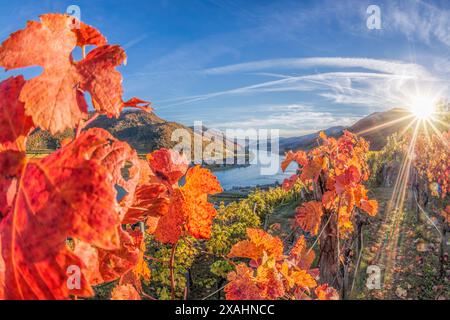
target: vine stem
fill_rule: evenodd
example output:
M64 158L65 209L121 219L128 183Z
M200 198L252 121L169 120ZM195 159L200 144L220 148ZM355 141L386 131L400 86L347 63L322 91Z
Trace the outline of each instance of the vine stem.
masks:
M141 293L142 295L150 300L159 300L146 293L142 291Z
M97 113L94 115L84 123L84 127L87 127L89 125L101 115L98 113Z
M98 114L97 114L93 117L94 119L89 120L83 124L82 120L80 120L76 128L75 137L76 138L78 138L81 133L82 129L86 127L88 123L89 123L94 120L98 117ZM81 47L82 51L82 59L85 59L86 55L86 48L84 45Z
M225 285L220 288L211 293L205 297L200 300L205 300L211 297L221 291L227 286Z
M360 263L362 255L363 247L363 241L364 237L362 231L360 234L360 246L357 261L354 272L350 294L353 293L354 286L355 284L356 278Z
M177 242L172 245L172 247L170 260L169 269L170 267L170 272L171 290L171 299L174 300L175 300L175 288L174 269L174 264Z

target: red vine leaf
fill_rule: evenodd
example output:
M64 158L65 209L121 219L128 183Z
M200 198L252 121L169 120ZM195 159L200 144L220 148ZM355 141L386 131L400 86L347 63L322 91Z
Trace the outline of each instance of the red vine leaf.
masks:
M264 299L254 279L254 270L244 264L240 264L236 266L236 271L233 271L228 274L228 280L230 282L226 285L224 290L227 300L260 300Z
M188 234L198 239L210 238L212 221L217 213L213 205L208 202L208 195L223 192L216 177L208 170L196 166L188 170L185 177L186 182L181 188L177 184L178 180L183 176L187 168L187 162L185 157L174 151L162 149L152 153L147 156L149 164L155 176L150 180L155 182L138 187L138 191L135 203L127 214L127 222L147 216L147 224L150 228L149 232L154 233L157 240L164 243L176 243L181 236Z
M302 236L298 238L291 250L290 255L290 259L301 269L305 270L309 270L315 258L315 254L313 250L311 250L307 249L305 237L302 234Z
M285 158L281 164L281 167L284 172L293 160L294 161L303 166L307 164L307 162L306 153L302 151L292 152L293 151L288 151L285 156Z
M162 216L159 220L156 228L154 233L155 239L163 243L169 243L173 244L177 242L182 235L185 227L186 217L184 202L184 198L182 193L180 189L175 189L171 197L169 209L168 213Z
M79 138L75 140L73 148L77 153L82 154L90 159L95 160L105 167L112 176L112 180L114 184L122 189L125 194L120 200L121 208L121 217L122 217L134 199L135 190L138 184L142 167L138 157L136 151L130 147L128 143L115 139L108 131L98 128L92 128L82 133ZM127 174L125 175L123 171L127 167ZM82 142L89 141L89 144Z
M24 166L26 161L24 152L14 151L5 151L0 153L0 173L1 171L0 180L0 220L9 213L12 206L16 191L18 179Z
M26 138L34 125L31 117L25 115L24 104L18 100L20 93L25 83L25 79L21 76L8 78L0 83L0 150L5 149L21 151L25 151L25 146Z
M86 278L91 285L97 285L103 283L104 281L99 269L99 263L98 250L93 246L83 241L75 240L73 251L76 256L80 258L83 263L84 268L83 269L83 273Z
M140 109L146 112L152 112L153 110L153 108L151 106L151 102L139 99L139 98L134 97L124 102L124 107L131 107Z
M317 284L313 276L306 271L299 268L289 268L288 263L283 263L281 268L281 272L283 276L284 276L288 283L288 287L291 288L298 287L304 289L315 288Z
M80 137L51 155L39 160L25 162L23 156L15 160L11 152L0 153L8 159L6 163L10 169L1 172L0 181L11 180L18 181L10 186L13 190L12 200L7 201L6 214L0 224L2 255L4 262L8 267L4 276L4 298L13 299L64 299L75 292L67 287L67 278L66 271L72 265L79 266L84 270L83 264L78 256L66 247L66 238L77 239L104 250L115 250L119 245L119 236L118 232L120 207L117 203L115 186L118 182L116 177L107 170L114 162L120 167L125 156L118 155L125 151L117 146L123 146L105 131L100 129L94 129L83 133ZM76 294L83 295L93 293L83 273L81 286ZM110 150L102 144L110 144Z
M337 194L341 194L345 191L346 187L355 187L361 180L361 175L359 169L355 166L353 165L346 169L344 173L337 176L335 180L335 186Z
M124 231L119 228L120 240L120 248L115 250L110 250L98 249L99 271L104 282L108 282L117 279L134 268L138 264L140 246L142 241L142 234L139 232L129 234L128 232Z
M76 34L77 40L76 46L82 47L88 45L102 46L107 44L107 39L95 28L82 22L76 20L72 21L72 25L75 26L72 30Z
M277 268L274 266L270 266L264 265L257 268L257 275L256 279L258 287L265 299L273 300L280 298L284 296L286 291L284 285L282 273L278 272Z
M177 183L180 178L185 175L188 168L188 163L186 157L175 151L164 148L162 148L147 155L147 159L150 167L156 176L158 177L170 187L176 183Z
M302 172L301 175L301 179L304 181L317 181L321 172L326 166L326 161L323 157L317 156L309 160L307 164L303 166Z
M122 99L123 88L122 87L122 75L114 68L126 61L126 55L123 49L119 46L106 45L94 49L81 61L76 65L77 71L81 75L80 84L80 88L84 91L88 91L91 96L93 106L97 111L110 117L118 117L124 106Z
M167 214L169 210L170 200L167 188L162 184L156 183L142 185L137 187L135 192L133 205L129 208L122 222L124 224L131 224L148 219L156 219L155 224L147 232L151 234L155 229L158 221L160 217Z

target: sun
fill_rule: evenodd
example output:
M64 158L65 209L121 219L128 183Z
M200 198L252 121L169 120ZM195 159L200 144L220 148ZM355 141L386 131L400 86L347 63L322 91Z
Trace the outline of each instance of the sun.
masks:
M417 95L419 96L415 96L410 99L410 103L408 105L409 110L413 113L416 118L424 120L428 119L432 117L436 110L436 101L437 103L436 98L425 95Z

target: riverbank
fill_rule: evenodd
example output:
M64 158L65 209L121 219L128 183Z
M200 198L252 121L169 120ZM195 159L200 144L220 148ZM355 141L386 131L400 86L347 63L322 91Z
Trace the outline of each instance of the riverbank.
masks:
M265 191L269 190L271 188L275 188L281 185L274 183L270 184L253 186L239 187L234 187L230 190L226 190L222 193L210 196L210 201L214 203L218 203L222 202L226 205L231 202L240 200L248 197L248 195L256 190L260 190Z

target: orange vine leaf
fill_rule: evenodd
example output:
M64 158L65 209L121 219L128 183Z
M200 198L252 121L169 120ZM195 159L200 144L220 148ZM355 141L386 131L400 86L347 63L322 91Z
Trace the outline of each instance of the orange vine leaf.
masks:
M124 284L122 285L118 285L113 289L111 299L114 300L141 300L141 298L138 292L137 291L132 285L128 284Z
M304 230L311 233L313 235L317 235L320 224L321 218L323 214L322 207L322 203L315 201L311 201L304 203L301 207L297 208L296 213L295 220L298 225Z
M283 253L283 246L282 241L278 237L274 237L264 231L260 229L248 228L247 233L249 240L244 240L237 243L232 247L228 256L231 257L235 257L248 258L257 261L262 258L264 254L271 258L278 259L282 257Z
M53 134L63 131L67 128L74 128L83 120L87 119L87 105L84 98L83 91L90 92L94 108L100 113L105 114L111 117L119 115L124 106L122 98L122 76L114 68L126 60L126 56L122 48L115 46L105 45L106 40L98 31L82 23L80 30L72 27L72 16L61 14L46 14L41 16L39 22L33 21L28 22L27 27L14 33L0 46L0 65L7 69L13 69L31 66L41 66L44 70L42 74L26 82L20 94L20 100L24 102L26 114L32 117L35 124L44 130L48 130ZM76 45L92 44L101 45L93 50L82 60L77 62L73 61L72 52Z
M335 289L331 287L326 284L324 284L319 286L315 289L315 293L316 295L318 300L339 300L339 295Z

